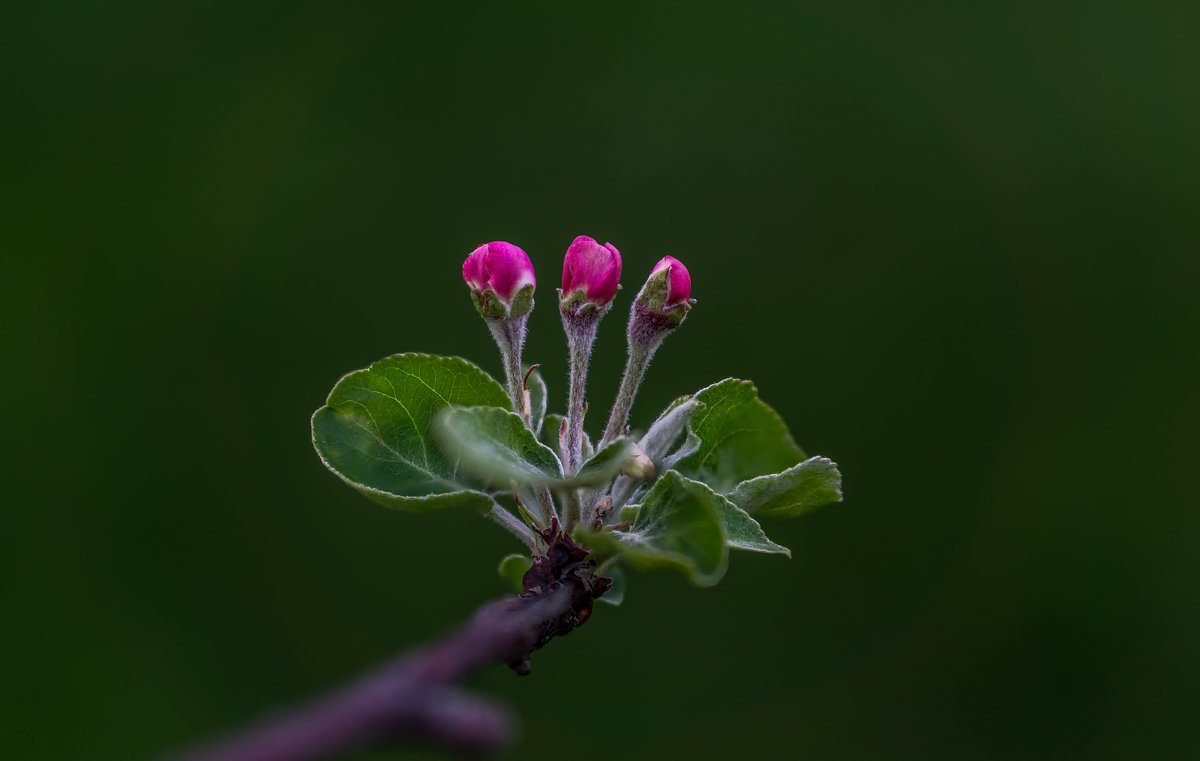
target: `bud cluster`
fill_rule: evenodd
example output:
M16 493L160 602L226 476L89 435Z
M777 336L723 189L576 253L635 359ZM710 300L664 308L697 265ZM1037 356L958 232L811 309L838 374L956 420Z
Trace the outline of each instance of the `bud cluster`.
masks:
M591 352L600 320L609 312L620 286L623 262L619 250L610 243L601 244L589 236L581 235L573 239L564 256L559 305L570 356L568 414L559 437L558 448L567 477L577 472L582 464L585 437L584 428L586 381ZM527 318L533 308L536 279L532 263L524 251L511 243L497 241L479 246L464 260L463 275L475 304L495 338L505 362L509 391L515 409L532 428L529 396L524 387L524 369L521 360ZM632 304L627 330L629 356L625 372L599 448L625 434L632 403L651 358L665 337L682 323L693 304L690 274L681 261L666 255L654 267ZM568 530L583 520L588 509L595 515L601 495L593 495L592 505L583 505L578 494L569 494L565 524ZM641 452L636 450L624 468L628 478L653 478L653 463ZM541 498L546 514L555 514L548 490Z

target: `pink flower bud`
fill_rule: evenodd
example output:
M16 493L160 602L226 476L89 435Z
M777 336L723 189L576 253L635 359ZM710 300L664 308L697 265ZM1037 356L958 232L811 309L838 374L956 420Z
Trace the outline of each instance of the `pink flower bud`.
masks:
M601 245L589 236L580 235L572 242L564 257L562 292L564 298L581 291L587 301L603 306L609 305L617 292L622 268L620 252L609 243Z
M664 270L668 271L666 282L667 288L666 297L663 307L668 308L686 302L690 299L691 280L689 272L682 262L670 256L665 256L656 264L651 273L651 278Z
M631 342L648 345L656 344L669 332L681 324L696 301L690 298L691 280L687 269L679 260L667 255L657 263L634 301L628 331Z
M463 266L463 277L473 292L479 293L490 291L503 301L508 303L523 287L536 285L534 269L529 258L521 248L507 242L497 241L479 246L465 260Z

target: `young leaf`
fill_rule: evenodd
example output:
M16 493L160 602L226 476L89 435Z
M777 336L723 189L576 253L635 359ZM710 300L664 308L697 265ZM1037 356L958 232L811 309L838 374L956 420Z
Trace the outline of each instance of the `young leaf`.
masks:
M756 521L742 509L704 484L682 476L676 471L669 471L649 492L642 504L624 507L621 511L621 520L632 523L626 530L581 533L582 541L601 552L617 554L639 567L670 566L684 571L699 585L710 586L718 582L724 573L728 548L791 556L790 550L771 541ZM719 529L720 545L719 561L710 543L713 523Z
M463 469L485 483L506 489L513 480L520 484L544 484L562 481L562 469L557 454L538 441L517 414L498 407L452 407L441 410L434 422L435 440L450 461L460 464Z
M688 439L675 453L668 456L667 452L678 439L692 415L704 405L687 397L677 401L665 410L638 442L638 446L653 462L659 473L673 468L676 462L692 453L699 444L699 439L689 430ZM614 506L618 508L637 498L639 492L644 486L644 481L623 475L617 477L611 491ZM690 449L686 449L693 441L695 445Z
M605 484L612 480L626 464L634 451L634 443L626 437L619 437L606 445L584 462L577 473L565 481L567 486L584 486Z
M689 429L684 440L675 451L665 456L662 460L662 470L674 469L678 463L693 455L699 448L701 444L701 440L693 431Z
M685 426L696 412L704 409L704 404L690 398L684 398L668 407L641 438L638 444L647 455L657 463L666 455L671 446L680 436Z
M535 436L540 436L544 420L546 416L548 392L546 385L538 369L532 369L529 374L526 383L530 398L532 416L531 425Z
M675 471L668 471L647 494L643 502L637 509L631 526L624 530L592 531L580 532L580 538L585 544L601 553L619 554L622 559L639 568L668 567L684 572L695 583L701 586L714 586L726 572L728 555L716 494L701 484L685 478ZM623 516L634 512L627 508Z
M760 524L745 511L725 496L718 494L705 484L683 477L682 480L695 492L705 494L705 498L713 507L721 525L726 546L731 548L770 554L782 554L790 558L791 554L789 549L772 541L767 537ZM639 506L623 508L621 516L623 520L635 520Z
M707 483L720 493L727 493L741 481L787 469L804 459L805 455L792 439L786 426L776 412L758 398L756 388L748 381L727 379L697 392L693 398L706 406L693 415L688 427L700 438L700 445L695 452L679 461L675 466L681 473Z
M556 413L550 413L545 416L542 429L538 434L538 439L563 459L565 459L562 449L560 439L560 432L565 424L565 417Z
M371 499L390 507L425 512L456 506L471 506L485 511L492 503L477 481L464 476L433 444L431 427L434 416L451 405L509 405L508 396L503 387L482 370L463 359L411 353L392 356L343 377L331 391L325 405L315 411L311 422L313 443L325 466L341 479Z
M460 463L463 469L485 482L500 487L505 487L512 481L525 485L546 485L556 488L573 488L608 483L625 464L633 448L633 443L623 437L613 441L584 464L576 475L564 477L558 456L548 447L535 439L516 414L497 408L476 407L472 408L451 408L441 413L435 423L435 439L447 456Z
M841 477L836 464L825 457L812 457L782 472L750 479L738 484L729 495L730 500L749 513L771 516L794 517L827 504L842 501Z
M499 574L516 593L524 592L523 579L524 574L534 563L528 555L512 554L506 556L501 560L497 570Z
M725 497L714 493L716 507L724 532L726 545L731 548L771 554L782 554L791 559L791 550L773 542L768 538L758 522L742 509Z

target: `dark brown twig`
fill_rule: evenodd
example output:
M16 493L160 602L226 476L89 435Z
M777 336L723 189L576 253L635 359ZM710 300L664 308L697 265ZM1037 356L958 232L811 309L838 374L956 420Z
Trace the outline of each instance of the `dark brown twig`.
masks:
M283 712L222 741L177 756L175 761L298 761L321 758L356 747L393 742L423 742L459 753L482 753L502 747L513 735L512 720L505 710L481 698L466 695L453 687L459 680L487 666L503 662L519 673L528 673L530 654L556 636L568 634L586 619L594 597L602 593L607 585L594 586L589 567L554 575L559 578L547 584L534 586L527 582L525 594L484 604L463 628L438 643L403 656L335 693L290 711Z

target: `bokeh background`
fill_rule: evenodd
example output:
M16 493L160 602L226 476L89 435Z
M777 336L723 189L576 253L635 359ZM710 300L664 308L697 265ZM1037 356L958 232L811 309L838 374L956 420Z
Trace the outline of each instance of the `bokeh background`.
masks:
M13 4L3 10L2 90L4 482L0 520L0 742L8 759L147 759L313 693L449 628L503 588L493 567L516 543L472 514L413 517L369 504L322 468L309 443L308 417L342 373L406 349L466 356L498 374L499 360L459 278L461 259L480 241L509 239L529 251L542 279L527 358L543 364L556 406L564 404L564 345L553 298L563 250L581 232L615 243L624 253L626 294L600 336L593 374L593 408L608 409L623 361L622 309L655 260L669 252L689 264L699 305L658 357L634 413L642 426L670 399L730 375L754 379L808 451L836 458L845 473L846 501L800 520L766 525L795 559L737 554L725 583L702 591L671 575L633 574L626 602L538 654L528 680L495 668L473 686L514 706L524 734L506 758L1185 759L1200 756L1200 631L1196 465L1200 399L1197 214L1200 191L1200 5L1193 3L887 3L875 1L716 4L115 2ZM356 759L426 757L422 752L353 755Z

